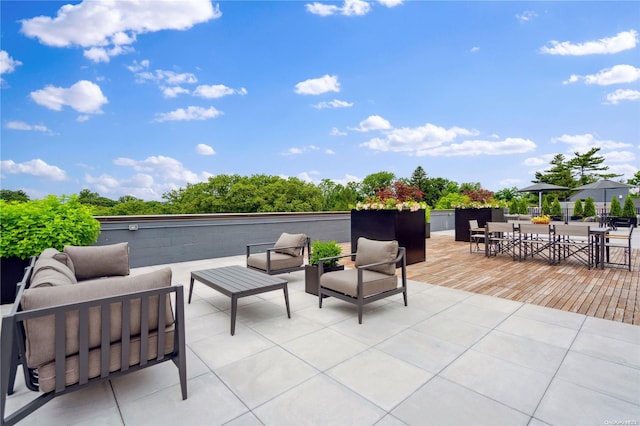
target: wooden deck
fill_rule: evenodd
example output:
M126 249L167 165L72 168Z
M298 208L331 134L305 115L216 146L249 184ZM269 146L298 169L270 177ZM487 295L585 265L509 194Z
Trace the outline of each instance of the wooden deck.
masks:
M632 249L632 273L621 267L589 270L584 264L569 260L557 265L550 265L542 260L513 261L509 256L504 255L488 258L481 254L469 254L469 243L454 241L453 235L433 235L426 242L426 261L407 266L407 279L528 303L636 325L640 325L640 304L639 300L640 274L640 250ZM343 245L343 253L349 253L350 247L348 243ZM622 250L616 250L616 256L622 256Z

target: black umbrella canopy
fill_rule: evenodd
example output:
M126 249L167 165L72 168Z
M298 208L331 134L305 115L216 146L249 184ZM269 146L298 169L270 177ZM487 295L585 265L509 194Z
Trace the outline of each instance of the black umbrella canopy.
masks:
M602 180L574 188L576 190L603 189L601 190L609 189L632 188L636 186L607 179L602 179Z
M518 190L518 192L533 192L539 194L539 209L543 208L542 207L542 193L545 192L564 190L568 190L568 187L551 184L540 182Z
M542 192L558 190L567 190L570 188L563 186L556 185L545 183L537 183L518 190L518 192Z
M604 190L604 201L605 215L606 213L607 201L607 197L606 190L611 189L634 188L635 186L607 179L603 179L601 180L574 188L576 190Z

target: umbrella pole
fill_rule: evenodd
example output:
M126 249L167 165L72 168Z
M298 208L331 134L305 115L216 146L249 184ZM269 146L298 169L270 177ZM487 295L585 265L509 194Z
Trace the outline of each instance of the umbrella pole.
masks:
M542 214L542 209L541 211L542 205L542 193L540 190L539 195L539 210L538 215L541 216Z

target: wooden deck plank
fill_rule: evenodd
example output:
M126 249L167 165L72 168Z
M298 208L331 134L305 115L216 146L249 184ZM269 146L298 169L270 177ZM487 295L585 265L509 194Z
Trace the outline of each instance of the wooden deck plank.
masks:
M632 249L632 272L620 266L616 268L607 266L604 270L594 268L590 270L583 264L569 258L558 265L551 265L541 259L527 259L523 261L513 261L510 256L502 255L488 258L481 254L469 253L468 242L455 242L453 236L432 234L432 238L426 240L426 261L407 266L407 278L411 280L533 304L640 326L640 250ZM611 261L622 262L622 251L611 252ZM343 246L343 253L349 253L350 245L346 242Z

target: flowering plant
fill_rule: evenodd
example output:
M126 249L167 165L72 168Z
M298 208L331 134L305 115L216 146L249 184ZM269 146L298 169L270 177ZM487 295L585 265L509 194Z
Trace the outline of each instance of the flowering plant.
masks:
M415 201L422 198L423 194L418 188L407 185L401 182L395 182L391 187L379 188L375 190L375 195L366 199L364 202L358 202L355 207L356 210L396 210L400 211L407 210L414 212L423 209L427 210L428 206L426 202Z

